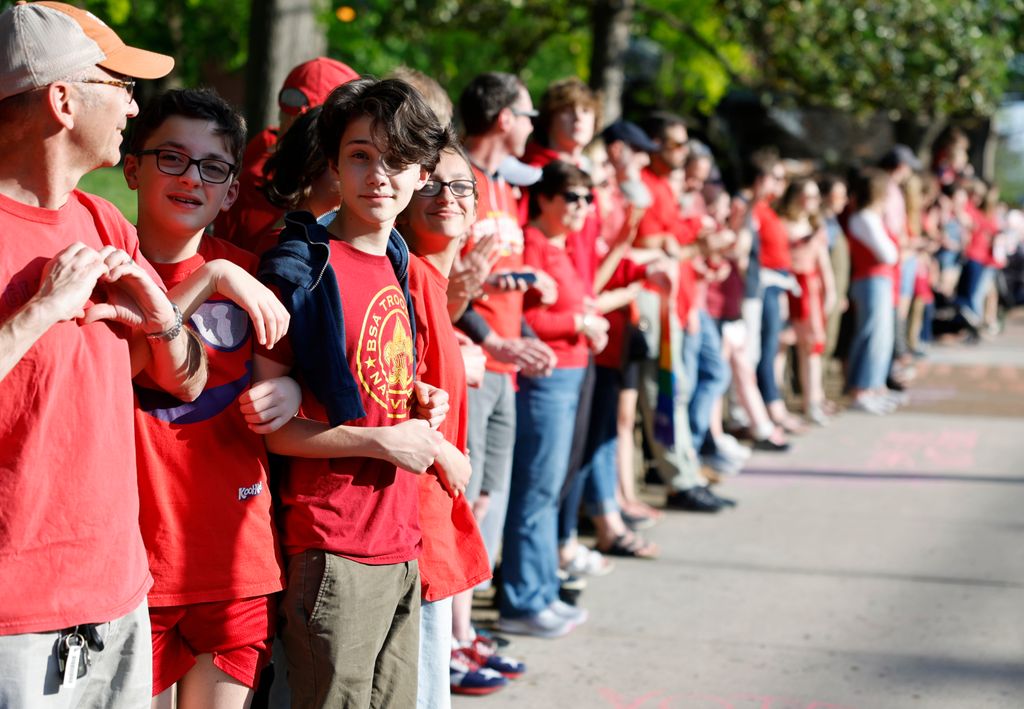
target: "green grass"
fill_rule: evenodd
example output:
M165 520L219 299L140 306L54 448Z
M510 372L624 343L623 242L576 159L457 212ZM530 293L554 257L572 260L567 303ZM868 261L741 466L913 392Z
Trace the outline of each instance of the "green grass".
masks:
M137 217L137 207L136 194L128 188L121 167L95 169L83 177L77 186L83 191L98 195L113 203L121 211L125 218L134 224Z

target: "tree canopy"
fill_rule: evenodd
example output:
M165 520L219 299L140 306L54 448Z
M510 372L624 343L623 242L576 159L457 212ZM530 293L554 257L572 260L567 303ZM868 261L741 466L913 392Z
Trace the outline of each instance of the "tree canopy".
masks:
M573 0L373 0L323 1L322 22L330 53L366 74L382 75L402 63L434 76L455 96L476 72L505 69L520 74L534 93L554 79L574 74L587 78L594 39L593 12L598 5L628 7L632 44L626 58L627 77L643 104L657 103L682 111L709 113L731 87L746 87L772 100L865 113L881 110L895 118L914 119L945 115L990 115L998 105L1010 74L1011 60L1022 45L1024 0L848 0L604 0L584 3ZM171 82L193 86L212 76L241 71L248 59L251 3L244 0L86 0L77 2L107 20L127 41L174 56L178 62ZM13 4L0 0L0 9Z

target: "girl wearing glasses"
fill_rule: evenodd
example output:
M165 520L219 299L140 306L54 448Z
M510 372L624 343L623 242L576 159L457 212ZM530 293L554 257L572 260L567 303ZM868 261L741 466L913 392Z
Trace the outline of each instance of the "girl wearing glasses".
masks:
M508 681L502 673L521 674L523 669L519 663L495 656L482 643L478 643L471 625L472 588L491 576L489 559L470 506L464 494L472 470L467 455L467 376L459 343L447 309L447 281L463 237L476 218L477 190L471 165L461 147L452 144L441 152L438 164L400 218L400 230L410 246L409 285L414 302L419 379L449 392L450 409L439 429L445 440L442 452L428 474L418 476L420 524L423 536L419 562L422 593L418 701L420 707L450 707L449 692L485 694L501 689Z

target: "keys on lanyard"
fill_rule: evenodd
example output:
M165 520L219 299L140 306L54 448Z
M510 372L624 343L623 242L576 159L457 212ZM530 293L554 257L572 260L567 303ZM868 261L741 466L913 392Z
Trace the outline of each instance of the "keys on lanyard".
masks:
M79 679L83 678L87 673L90 661L89 654L89 648L85 638L76 628L58 638L57 649L58 666L62 685L68 687L73 687Z

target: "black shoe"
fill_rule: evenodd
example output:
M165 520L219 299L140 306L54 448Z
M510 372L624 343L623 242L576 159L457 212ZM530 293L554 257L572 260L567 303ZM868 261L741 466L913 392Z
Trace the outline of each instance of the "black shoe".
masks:
M903 382L891 376L886 379L886 387L891 390L898 392L902 392L906 390L906 384Z
M717 500L722 507L737 507L737 502L730 498L724 497L714 492L707 487L702 489L709 495Z
M666 508L688 511L711 513L719 512L725 504L720 499L704 487L695 487L686 490L671 492L666 496Z
M766 438L767 439L756 440L753 445L754 450L777 452L784 452L790 449L790 442L780 443L776 443Z

